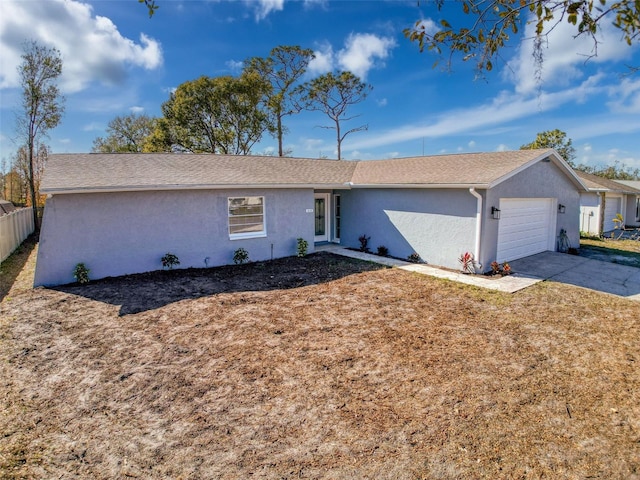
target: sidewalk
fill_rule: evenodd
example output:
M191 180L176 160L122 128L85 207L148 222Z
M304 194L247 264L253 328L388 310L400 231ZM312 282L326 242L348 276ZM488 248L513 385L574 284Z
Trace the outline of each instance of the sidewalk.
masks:
M319 252L324 251L348 257L381 264L387 266L444 279L488 289L509 293L513 293L528 287L542 281L542 278L530 277L516 273L498 278L494 278L484 277L480 275L469 275L459 272L455 272L434 267L424 264L418 264L400 260L347 249L338 245L328 244L316 246L315 251Z

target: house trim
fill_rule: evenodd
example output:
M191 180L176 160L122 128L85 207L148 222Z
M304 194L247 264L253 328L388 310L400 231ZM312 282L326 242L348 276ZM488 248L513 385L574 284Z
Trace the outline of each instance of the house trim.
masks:
M241 188L246 189L303 189L307 188L312 189L349 189L349 185L340 183L332 185L328 184L244 184L240 185L236 184L220 184L212 185L208 184L196 185L165 185L102 187L89 187L65 189L57 189L53 188L41 189L41 193L50 195L71 194L98 193L142 192L188 190L225 190Z

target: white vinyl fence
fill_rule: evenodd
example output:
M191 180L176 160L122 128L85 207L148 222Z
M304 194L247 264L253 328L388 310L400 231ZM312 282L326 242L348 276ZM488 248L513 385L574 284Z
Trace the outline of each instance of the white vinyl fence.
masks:
M22 208L5 215L0 216L0 262L5 260L34 230L33 212L31 208Z

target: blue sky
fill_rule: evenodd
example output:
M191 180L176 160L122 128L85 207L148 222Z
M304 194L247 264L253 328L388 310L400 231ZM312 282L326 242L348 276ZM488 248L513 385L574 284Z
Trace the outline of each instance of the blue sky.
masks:
M537 132L559 128L573 140L578 164L599 165L618 162L640 169L640 74L627 75L627 65L640 66L640 48L626 46L617 30L607 26L601 34L597 57L586 60L594 45L586 38L573 39L573 30L562 24L552 31L544 51L543 84L535 85L529 27L502 52L502 58L485 77L477 80L473 64L454 57L450 72L431 65L439 58L429 52L422 53L401 34L420 19L432 28L442 17L453 23L466 20L458 2L448 2L445 12L438 12L431 1L377 1L269 0L197 1L157 0L160 8L150 20L145 7L134 0L0 0L0 159L10 159L16 149L15 116L20 104L17 69L24 40L33 39L61 50L65 70L59 83L66 97L66 112L61 125L51 132L48 143L55 153L90 151L94 137L104 136L107 123L116 116L134 112L157 116L170 91L185 81L199 77L237 74L243 60L253 56L265 56L277 45L299 45L317 52L307 78L329 71L351 70L374 87L369 97L351 110L360 117L344 125L349 128L368 123L368 131L351 134L342 145L344 159L372 159L431 154L517 149L535 138ZM286 118L285 146L301 157L337 156L334 131L318 128L329 120L314 111ZM267 136L253 150L257 154L277 151L277 141Z

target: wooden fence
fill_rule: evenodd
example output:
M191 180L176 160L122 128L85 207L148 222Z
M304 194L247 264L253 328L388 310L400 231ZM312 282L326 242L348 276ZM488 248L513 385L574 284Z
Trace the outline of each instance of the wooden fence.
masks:
M33 213L31 208L22 208L5 215L0 216L0 262L8 258L13 251L35 230L33 218Z

